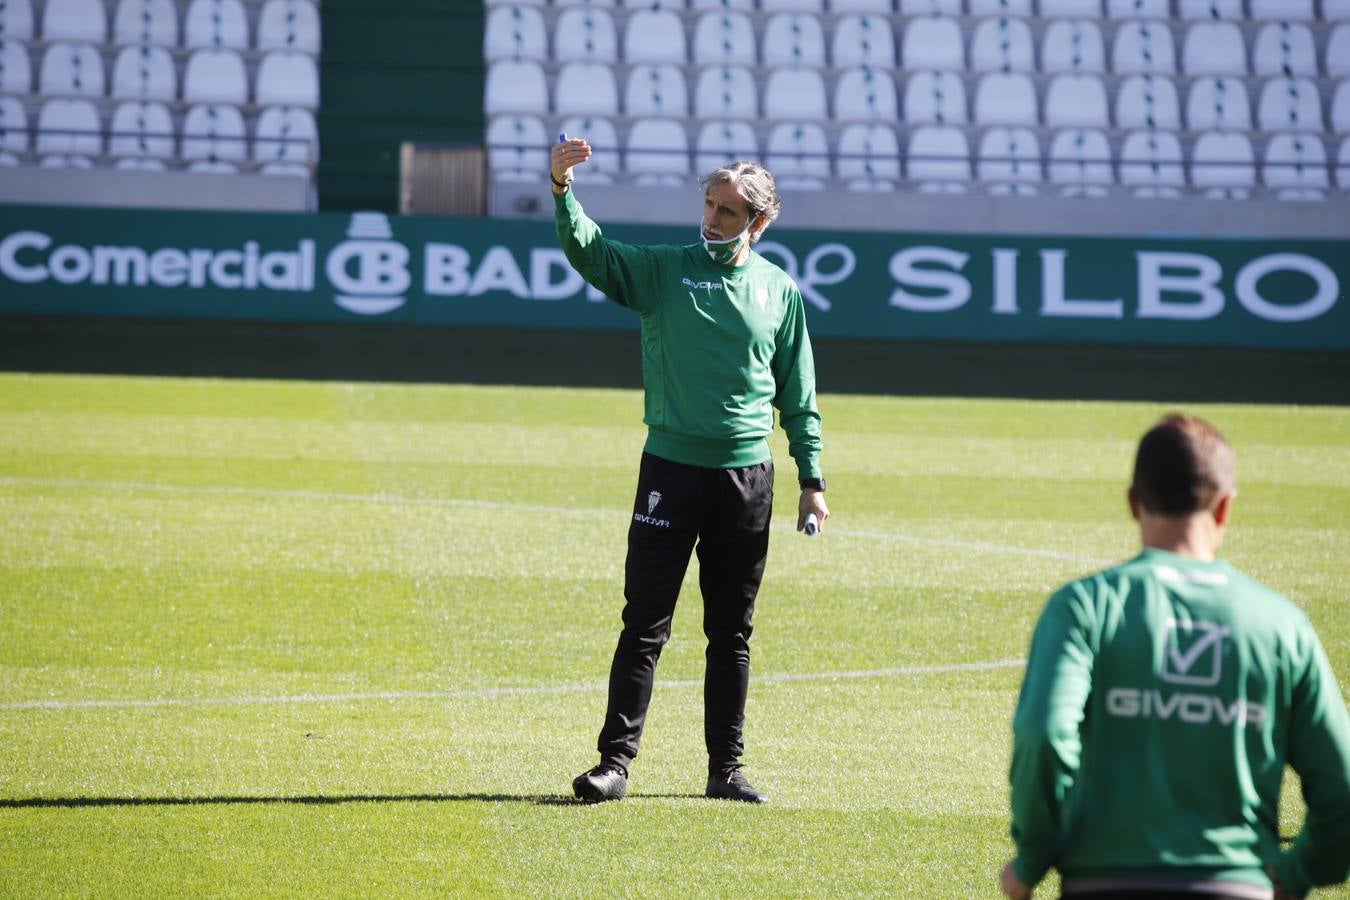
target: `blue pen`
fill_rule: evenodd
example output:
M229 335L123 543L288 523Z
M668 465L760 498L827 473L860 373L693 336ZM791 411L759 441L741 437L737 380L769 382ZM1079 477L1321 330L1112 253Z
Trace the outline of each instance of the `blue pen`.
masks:
M566 133L559 133L559 143L565 143L567 139Z

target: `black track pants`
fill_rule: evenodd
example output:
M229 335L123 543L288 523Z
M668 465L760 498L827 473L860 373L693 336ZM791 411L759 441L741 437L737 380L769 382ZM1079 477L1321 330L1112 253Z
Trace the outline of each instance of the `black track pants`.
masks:
M623 625L610 672L608 711L597 745L603 760L621 763L626 769L636 756L652 691L657 660L670 634L673 613L692 550L697 546L701 592L704 600L703 628L707 638L705 686L705 738L712 771L734 767L743 753L743 722L749 675L749 641L752 631L751 619L766 560L773 487L773 461L745 468L719 469L685 465L643 453L633 514L628 537Z

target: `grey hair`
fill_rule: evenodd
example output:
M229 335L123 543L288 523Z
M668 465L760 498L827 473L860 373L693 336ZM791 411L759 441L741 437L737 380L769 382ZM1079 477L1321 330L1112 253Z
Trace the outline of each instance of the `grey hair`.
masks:
M712 184L729 183L735 186L739 195L747 202L752 220L758 215L765 217L765 228L778 217L781 206L781 199L777 193L775 179L769 171L757 163L745 160L737 160L722 165L701 180L701 184L705 192ZM756 241L764 229L760 229L758 234L752 235L752 243Z

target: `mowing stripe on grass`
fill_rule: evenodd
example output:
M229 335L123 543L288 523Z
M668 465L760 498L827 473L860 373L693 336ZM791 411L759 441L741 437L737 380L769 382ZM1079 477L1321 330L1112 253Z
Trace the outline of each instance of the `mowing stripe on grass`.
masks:
M52 487L51 488L175 494L250 497L266 499L296 499L321 501L497 510L517 512L537 512L587 517L611 518L624 515L628 511L605 507L584 508L460 498L413 497L379 493L372 494L231 486L193 486L138 482L119 482L32 478L0 476L0 486ZM974 551L1039 557L1100 566L1110 565L1114 561L1081 554L977 541L928 537L898 533L832 527L828 533L834 536L935 546Z
M457 689L440 691L399 691L366 693L310 694L205 698L170 698L111 700L41 700L0 704L0 711L47 709L56 710L190 706L269 705L307 703L345 703L369 701L440 700L463 697L472 698L583 692L605 692L609 688L605 682L590 683ZM806 673L781 673L753 677L755 683L786 683L849 680L995 670L1023 667L1025 659L1005 659L968 663ZM702 679L658 680L655 686L663 688L703 687Z

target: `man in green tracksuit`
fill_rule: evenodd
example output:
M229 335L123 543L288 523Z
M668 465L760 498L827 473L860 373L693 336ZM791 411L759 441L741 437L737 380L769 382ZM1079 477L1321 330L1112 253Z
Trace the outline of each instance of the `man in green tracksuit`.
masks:
M1308 619L1295 604L1216 559L1236 494L1234 452L1212 424L1175 414L1163 419L1141 439L1128 500L1141 531L1143 552L1131 561L1069 584L1051 597L1036 628L1015 720L1011 778L1012 834L1017 854L1003 871L1002 888L1012 898L1025 898L1051 867L1059 868L1067 897L1201 897L1246 898L1301 897L1314 886L1340 883L1350 876L1350 719L1329 661ZM1280 851L1278 803L1286 763L1300 775L1308 812L1303 829L1291 846Z
M706 638L705 741L709 756L707 797L764 803L741 771L752 613L767 554L774 468L767 440L777 406L801 485L797 528L812 533L828 519L820 467L820 419L816 404L814 367L801 294L789 276L750 249L780 209L772 175L755 163L733 162L707 177L699 242L681 246L635 246L605 239L571 193L572 168L590 158L592 148L582 139L562 140L552 149L552 177L559 239L570 263L591 284L640 316L647 435L628 535L623 624L610 672L608 707L598 743L601 763L573 780L574 793L587 803L622 799L638 748L661 650L668 638L677 596L692 553L697 546Z

